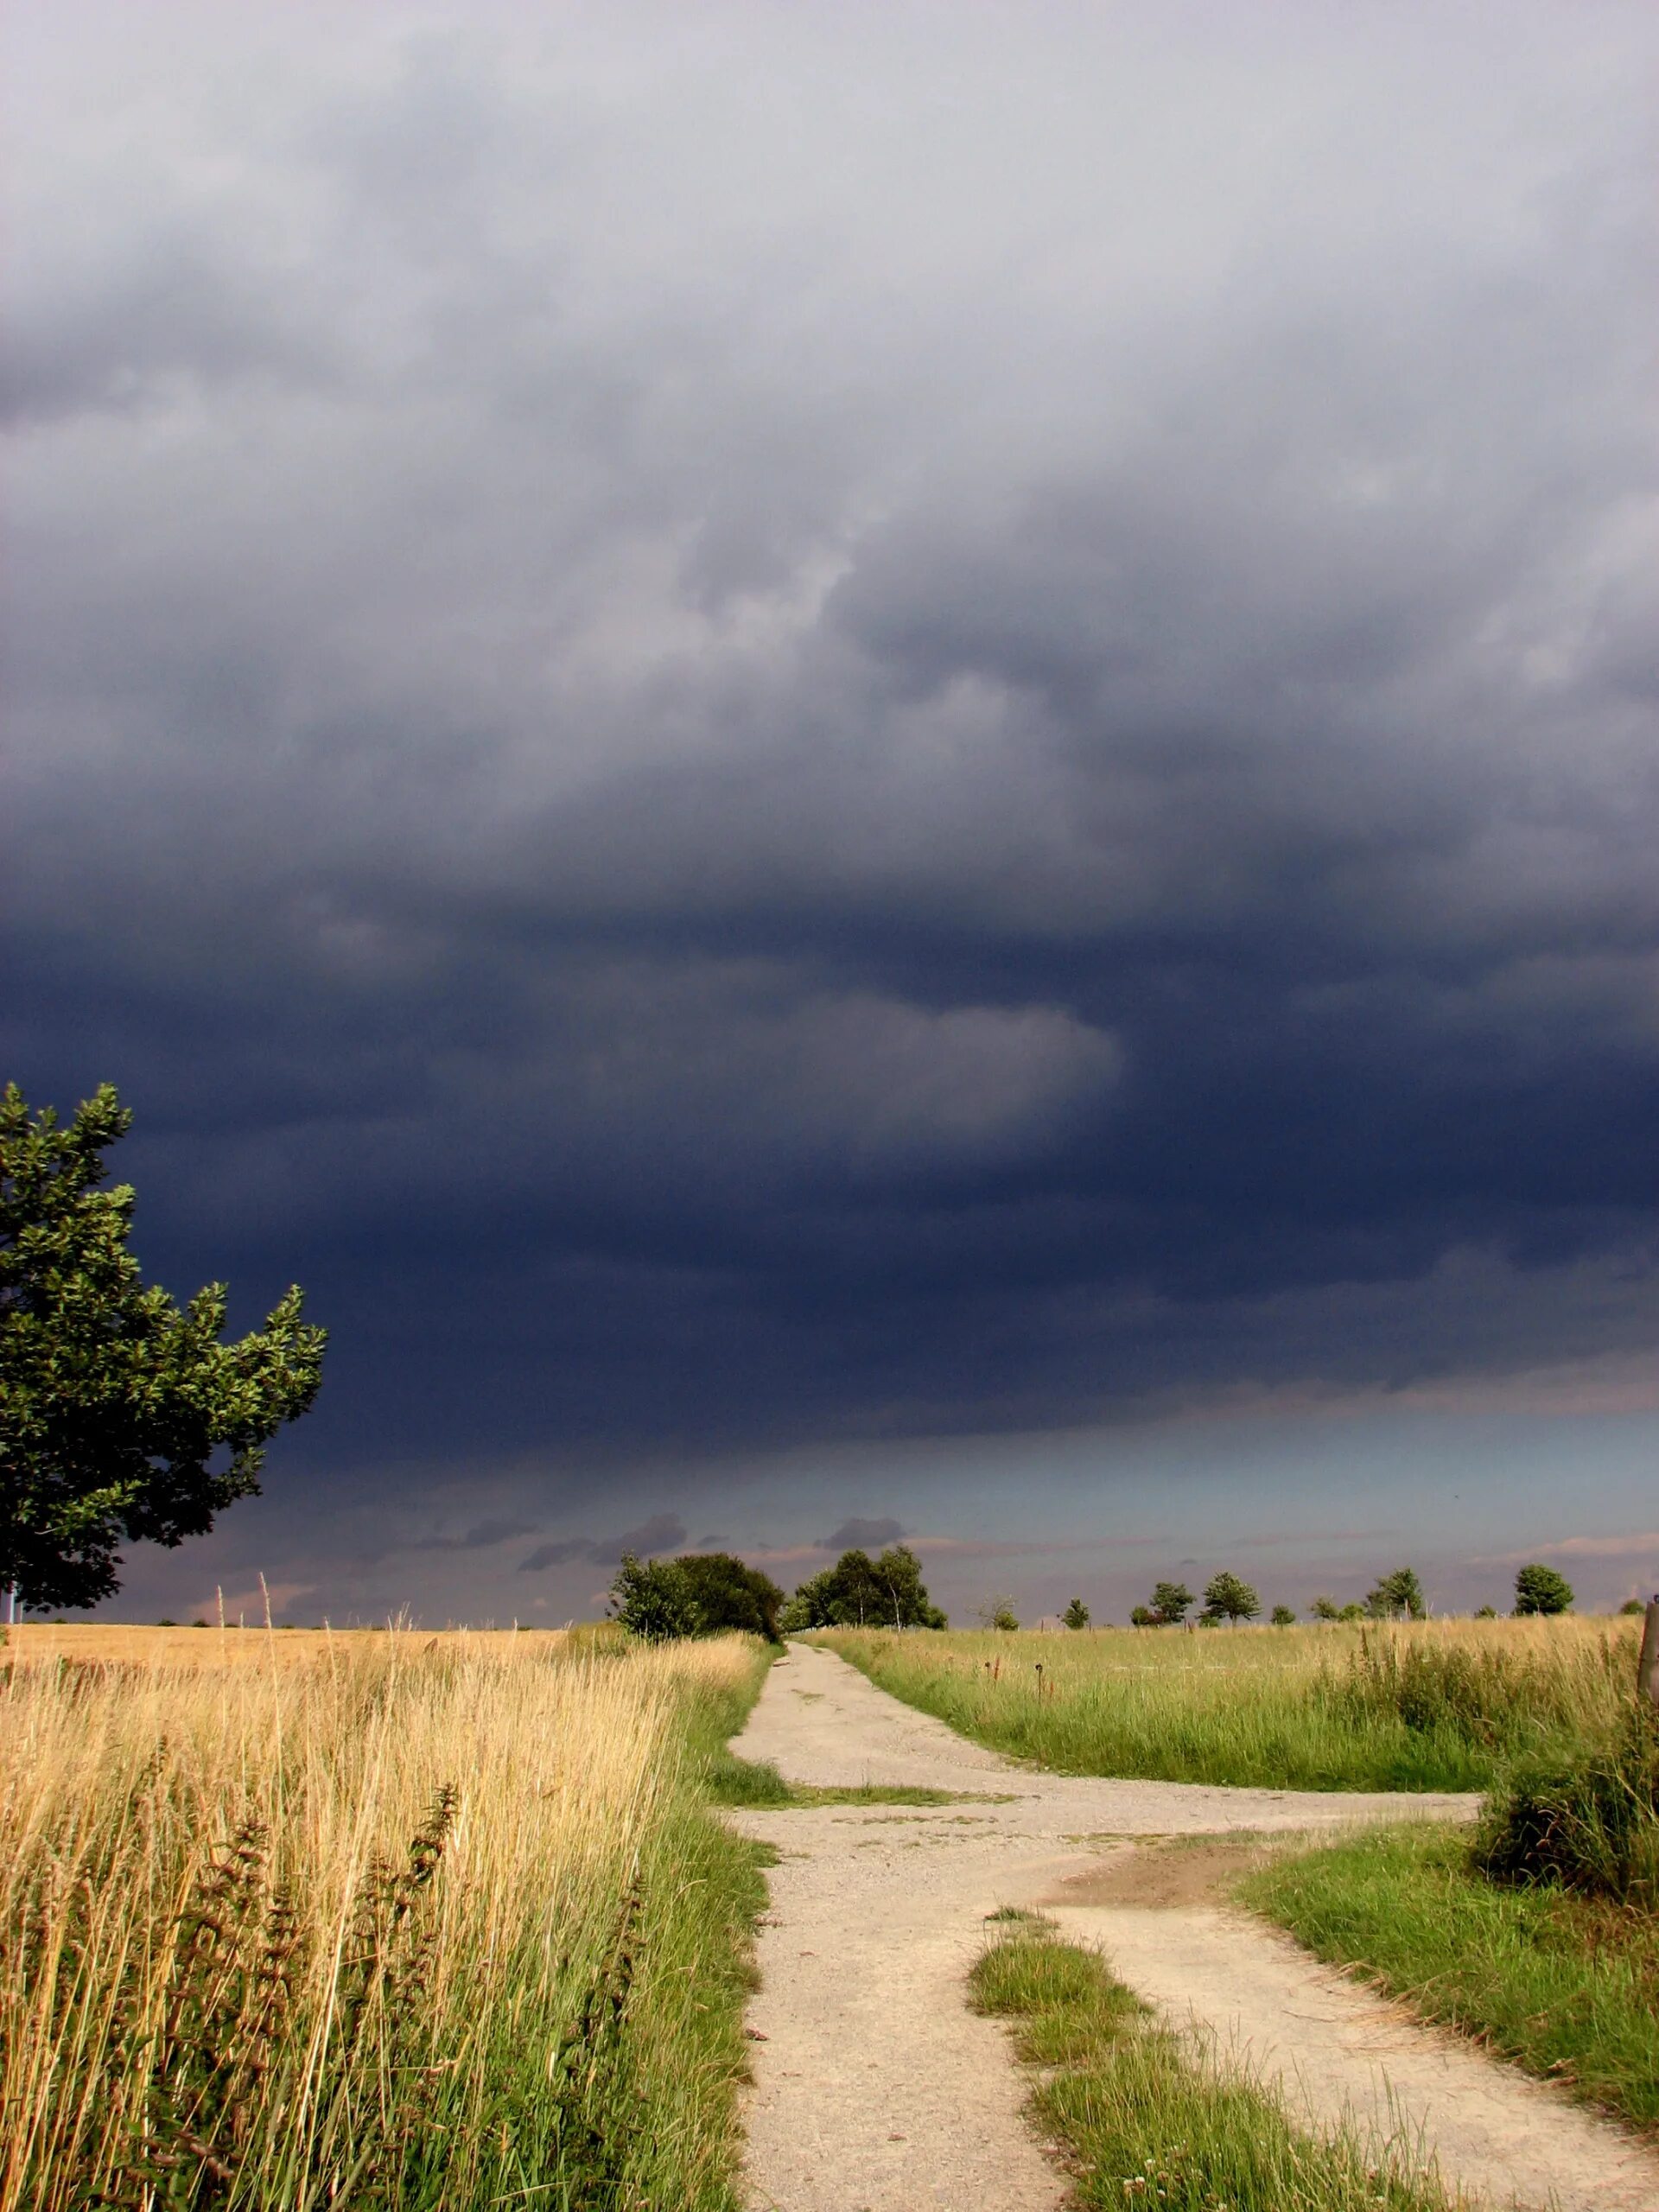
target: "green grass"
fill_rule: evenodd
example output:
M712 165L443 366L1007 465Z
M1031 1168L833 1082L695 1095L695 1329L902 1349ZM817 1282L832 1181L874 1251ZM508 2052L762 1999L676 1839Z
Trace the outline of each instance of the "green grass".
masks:
M1374 2152L1350 2135L1313 2136L1294 2128L1276 2101L1244 2081L1195 2062L1094 1953L1055 1939L1051 1924L1028 1914L995 1915L1001 1929L975 1967L970 1986L976 2009L1012 2021L1020 2057L1045 2072L1031 2100L1038 2123L1067 2150L1084 2207L1157 2206L1160 2212L1445 2212L1446 2196L1415 2159L1398 2146Z
M1653 2025L1659 2016L1659 1922L1651 1915L1547 1885L1497 1885L1474 1870L1467 1833L1433 1827L1375 1833L1272 1863L1242 1885L1243 1899L1281 1923L1325 1960L1363 1967L1426 2017L1477 2037L1533 2073L1564 2081L1582 2098L1650 2131L1659 2127L1659 2063Z
M1568 1618L1557 1621L1436 1622L1398 1627L1105 1631L1099 1634L828 1632L821 1638L883 1688L991 1748L1058 1772L1306 1789L1484 1790L1518 1758L1543 1750L1568 1761L1611 1740L1634 1669L1635 1637L1626 1627Z
M726 1806L765 1809L804 1808L839 1805L880 1805L935 1807L957 1803L1013 1802L1012 1795L960 1792L903 1784L864 1784L848 1787L789 1783L772 1763L745 1760L721 1745L706 1768L706 1786L713 1802Z

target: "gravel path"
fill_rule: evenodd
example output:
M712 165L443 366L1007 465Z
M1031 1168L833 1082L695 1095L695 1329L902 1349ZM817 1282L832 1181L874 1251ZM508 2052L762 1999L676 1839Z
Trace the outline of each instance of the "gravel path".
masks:
M1003 1904L1038 1904L1107 1953L1116 1970L1174 2020L1276 2080L1310 2117L1404 2126L1439 2153L1443 2174L1496 2206L1557 2207L1559 2212L1659 2212L1659 2159L1550 2090L1406 2018L1244 1916L1202 1905L1084 1902L1135 1837L1332 1828L1369 1819L1469 1817L1477 1801L1465 1796L1294 1793L1056 1777L1016 1767L887 1695L830 1652L795 1643L775 1667L735 1750L806 1784L897 1783L992 1795L1003 1802L734 1812L734 1822L779 1850L759 1948L763 1984L750 2009L756 2075L747 2107L748 2200L757 2212L1058 2212L1066 2184L1021 2121L1024 2086L999 2028L966 2011L962 1982L984 1940L984 1916Z

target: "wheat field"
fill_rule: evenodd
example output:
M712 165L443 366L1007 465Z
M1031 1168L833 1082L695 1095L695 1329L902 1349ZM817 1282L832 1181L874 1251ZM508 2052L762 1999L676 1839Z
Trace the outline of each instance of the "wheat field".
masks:
M166 1632L31 1629L10 1647L0 1698L0 2212L81 2212L81 2207L472 2207L486 2203L724 2206L730 2202L731 2095L753 1870L702 1808L690 1767L696 1726L720 1732L753 1693L760 1650L741 1637L627 1651L545 1636L177 1632L195 1641L181 1656ZM63 1652L63 1637L105 1639L117 1657Z

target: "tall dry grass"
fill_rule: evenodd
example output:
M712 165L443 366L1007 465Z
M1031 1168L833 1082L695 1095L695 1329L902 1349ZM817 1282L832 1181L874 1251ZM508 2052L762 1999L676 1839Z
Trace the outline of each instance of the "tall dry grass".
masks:
M326 1640L302 1663L270 1637L268 1663L13 1664L0 1693L0 2212L231 2207L728 2204L734 2026L700 2024L689 1991L741 1985L746 1895L728 1846L696 1801L686 1752L693 1716L741 1708L759 1660L741 1638L623 1653L464 1636Z
M1484 1789L1520 1758L1547 1751L1568 1757L1611 1743L1634 1683L1635 1624L1567 1618L1313 1627L998 1633L830 1631L823 1637L881 1687L990 1746L1065 1772L1315 1789Z

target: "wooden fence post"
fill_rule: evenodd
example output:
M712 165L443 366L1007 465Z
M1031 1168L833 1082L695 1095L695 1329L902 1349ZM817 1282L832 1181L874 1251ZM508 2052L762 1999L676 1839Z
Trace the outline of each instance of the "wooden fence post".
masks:
M1637 1669L1637 1694L1659 1706L1659 1594L1656 1594L1647 1605Z

